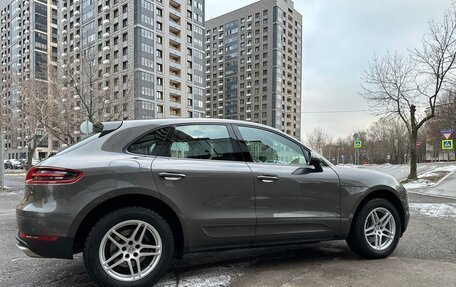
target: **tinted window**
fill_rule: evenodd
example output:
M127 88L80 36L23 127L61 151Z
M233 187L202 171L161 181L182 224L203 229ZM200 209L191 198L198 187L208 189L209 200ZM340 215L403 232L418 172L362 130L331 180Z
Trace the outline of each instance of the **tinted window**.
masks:
M203 159L212 160L236 160L236 155L233 149L232 139L230 137L226 125L187 125L176 127L168 148L167 156L178 158Z
M304 165L308 163L302 149L299 145L288 139L275 133L260 129L240 126L239 129L245 143L254 162L287 165Z
M157 155L159 150L165 139L169 131L169 128L163 128L151 132L140 138L133 143L129 146L128 151L132 153L148 155Z

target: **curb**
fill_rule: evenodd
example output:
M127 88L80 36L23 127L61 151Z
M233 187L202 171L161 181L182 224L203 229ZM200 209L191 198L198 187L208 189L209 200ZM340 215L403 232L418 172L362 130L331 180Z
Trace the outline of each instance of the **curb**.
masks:
M434 185L430 186L432 188L437 186L441 184L443 181L456 172L456 170L454 170L452 171L446 175L437 182Z
M456 195L454 196L450 196L435 194L419 191L423 189L422 187L419 188L415 188L407 189L408 194L409 193L427 196L435 197L440 198L451 199L456 200ZM436 187L446 180L446 179L452 175L456 172L456 170L453 170L443 177L438 181L434 184L426 187L427 188L432 188ZM421 174L422 174L426 172L422 172Z
M408 193L420 195L432 197L442 198L447 199L456 200L456 196L449 196L434 194L427 193L414 190L407 190L407 194Z
M432 185L426 186L426 188L433 188L438 186L439 185L450 176L454 173L456 172L456 169L447 174ZM398 181L402 184L402 181L406 180L408 178L406 177ZM429 171L425 171L418 174L417 176L424 174ZM416 189L420 189L423 187L419 187L415 188L410 188L411 190ZM432 173L432 170L431 171ZM408 189L407 190L408 192Z

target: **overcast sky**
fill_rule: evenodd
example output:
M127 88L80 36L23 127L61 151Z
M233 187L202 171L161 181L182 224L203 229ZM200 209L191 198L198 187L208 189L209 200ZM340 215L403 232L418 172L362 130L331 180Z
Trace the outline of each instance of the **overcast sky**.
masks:
M427 31L428 23L431 19L440 20L444 11L450 4L451 0L294 0L295 7L303 16L303 86L302 90L303 106L303 138L315 127L319 126L334 137L346 136L358 129L366 128L375 118L367 112L339 113L305 113L309 112L359 110L368 110L367 102L359 96L360 86L360 76L367 67L374 54L383 55L388 50L393 51L406 52L408 48L419 46L422 35ZM210 19L252 3L257 2L250 0L206 0L206 19Z

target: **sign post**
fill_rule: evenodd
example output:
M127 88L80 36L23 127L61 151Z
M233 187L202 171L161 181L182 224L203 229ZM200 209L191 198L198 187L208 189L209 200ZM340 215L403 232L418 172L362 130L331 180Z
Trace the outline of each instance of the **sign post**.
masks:
M447 154L448 162L450 159L450 151L453 150L454 150L454 144L453 140L450 140L451 135L454 133L454 129L452 128L450 129L443 129L440 131L441 135L443 135L445 139L446 140L442 140L441 145L442 143L442 149L444 152L445 150Z
M93 132L93 123L88 120L85 120L85 121L81 123L80 128L81 131L85 136L86 137Z
M454 148L454 142L451 138L451 140L442 140L442 150L453 150Z
M444 136L446 140L448 140L450 136L454 133L454 129L442 129L440 133Z
M4 136L2 133L0 136L0 174L0 188L3 189L4 189L4 153L5 149Z
M359 138L355 138L354 143L355 159L355 165L359 164L359 149L362 148L362 142Z

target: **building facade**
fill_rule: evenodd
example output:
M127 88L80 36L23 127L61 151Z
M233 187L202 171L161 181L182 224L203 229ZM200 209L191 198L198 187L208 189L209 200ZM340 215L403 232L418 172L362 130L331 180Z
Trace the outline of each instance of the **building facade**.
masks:
M279 129L296 138L300 138L301 123L302 17L294 8L294 3L290 0L262 0L252 4L207 21L205 42L206 54L206 117L214 117L252 121L268 125Z
M18 159L27 157L28 146L34 141L40 142L33 157L44 157L57 148L58 144L45 135L44 127L37 123L29 124L31 120L23 111L23 105L27 103L27 98L22 88L28 80L33 80L43 84L44 90L40 91L40 96L47 97L48 69L56 66L57 60L58 35L57 30L57 0L8 0L3 0L0 4L0 36L1 76L0 88L1 102L1 127L5 140L5 157Z
M204 0L62 0L59 5L60 31L62 44L59 64L60 74L68 82L81 82L81 89L74 92L76 118L81 122L88 115L83 113L89 93L83 91L94 87L99 93L94 104L102 106L92 114L96 120L142 119L172 117L203 117L205 99L203 77L204 50L203 46L204 30ZM87 76L87 63L90 63L91 74ZM77 124L74 132L78 133L79 126ZM94 78L89 81L87 77Z

